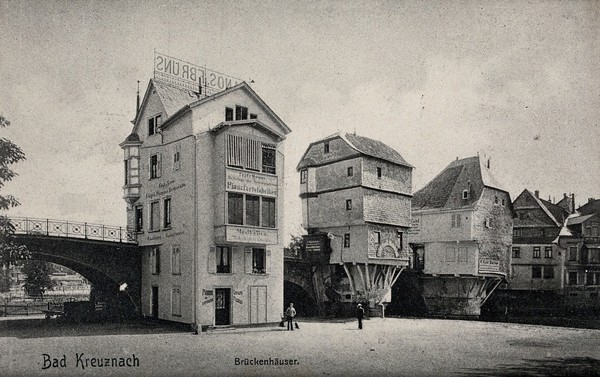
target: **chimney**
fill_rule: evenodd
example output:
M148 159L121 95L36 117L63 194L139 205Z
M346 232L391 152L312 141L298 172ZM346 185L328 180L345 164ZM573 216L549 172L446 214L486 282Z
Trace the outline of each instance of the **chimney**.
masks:
M137 117L140 107L140 100L139 85L140 81L138 79L137 84L137 90L136 107L136 113L135 111L136 117Z
M487 161L487 168L490 169L490 160L492 159L488 158Z
M563 193L563 199L566 199L567 198L567 194L565 193Z
M593 198L588 198L588 203L590 203L596 199Z
M539 190L535 190L535 197L538 198L539 198Z
M571 213L574 214L575 212L575 195L573 192L571 195Z

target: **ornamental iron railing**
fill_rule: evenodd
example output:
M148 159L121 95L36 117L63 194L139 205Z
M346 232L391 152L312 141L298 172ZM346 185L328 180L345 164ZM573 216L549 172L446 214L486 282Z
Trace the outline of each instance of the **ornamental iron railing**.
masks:
M15 227L15 233L20 234L39 235L63 237L109 241L127 243L136 243L136 233L129 231L126 227L112 226L82 222L75 222L63 220L45 219L10 217L11 224Z

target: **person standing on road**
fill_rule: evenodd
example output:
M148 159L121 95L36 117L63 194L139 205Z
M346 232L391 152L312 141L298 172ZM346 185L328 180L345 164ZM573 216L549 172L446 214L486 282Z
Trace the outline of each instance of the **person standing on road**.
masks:
M364 310L361 304L359 302L358 306L357 304L356 317L358 321L358 329L362 329L362 322L364 315Z
M293 303L290 303L288 308L286 309L285 314L287 322L287 330L295 331L294 330L293 323L293 319L296 315L296 311L293 306Z

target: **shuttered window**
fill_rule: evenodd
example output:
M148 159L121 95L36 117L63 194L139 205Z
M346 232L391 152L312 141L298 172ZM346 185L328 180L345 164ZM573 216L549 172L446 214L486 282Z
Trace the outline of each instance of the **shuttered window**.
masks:
M247 138L237 135L227 135L227 165L255 171L260 171L271 174L275 174L276 153L274 145L263 143L257 140Z

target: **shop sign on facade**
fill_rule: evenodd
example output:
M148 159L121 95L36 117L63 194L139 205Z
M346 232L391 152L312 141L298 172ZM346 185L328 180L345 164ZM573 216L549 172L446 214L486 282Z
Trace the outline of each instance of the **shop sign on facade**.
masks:
M198 92L200 83L203 89L203 94L211 95L224 90L237 84L242 80L190 63L166 55L155 51L154 62L154 79L179 86L186 89Z
M277 229L262 229L248 228L241 226L228 225L226 228L226 242L233 242L273 245L278 243Z
M479 259L479 273L499 273L500 271L500 263L498 260L484 259Z
M277 197L277 190L278 186L277 181L277 177L269 175L245 171L241 171L233 169L226 169L226 191L231 191L255 195L274 197Z

